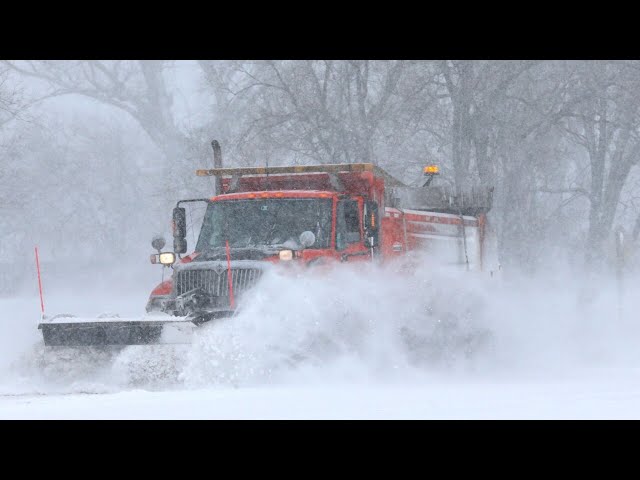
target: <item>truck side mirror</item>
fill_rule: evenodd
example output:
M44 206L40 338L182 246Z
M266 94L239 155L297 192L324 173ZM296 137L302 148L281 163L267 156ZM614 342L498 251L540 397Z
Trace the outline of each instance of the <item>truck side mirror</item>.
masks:
M173 226L174 248L174 252L178 254L186 253L187 249L186 234L186 209L182 207L177 207L173 209Z
M374 201L365 201L363 214L364 218L365 244L370 247L375 247L378 243L379 223L378 208L378 204Z

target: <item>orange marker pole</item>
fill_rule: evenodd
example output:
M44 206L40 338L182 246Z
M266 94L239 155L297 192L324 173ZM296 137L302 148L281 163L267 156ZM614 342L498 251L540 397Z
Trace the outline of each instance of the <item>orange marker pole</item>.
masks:
M37 271L38 281L39 290L41 305L41 310L42 318L44 318L45 311L44 308L43 295L41 279L41 273L40 268L38 251L38 247L36 245L35 250L35 255Z

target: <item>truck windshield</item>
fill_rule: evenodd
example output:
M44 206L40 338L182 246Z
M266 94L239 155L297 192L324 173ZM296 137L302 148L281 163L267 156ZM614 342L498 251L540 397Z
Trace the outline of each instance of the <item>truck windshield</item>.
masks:
M228 239L230 247L279 246L292 249L300 249L299 236L303 231L312 231L315 235L316 241L310 248L326 248L330 247L332 199L308 198L293 199L289 198L266 198L264 199L232 200L214 202L208 205L196 250L202 251L225 246Z

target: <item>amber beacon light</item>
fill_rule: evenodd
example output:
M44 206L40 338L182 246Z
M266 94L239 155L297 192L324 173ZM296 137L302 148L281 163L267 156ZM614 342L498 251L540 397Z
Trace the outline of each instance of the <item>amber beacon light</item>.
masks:
M426 175L438 175L439 173L439 167L436 165L427 165L429 166L425 166L423 170L425 176Z

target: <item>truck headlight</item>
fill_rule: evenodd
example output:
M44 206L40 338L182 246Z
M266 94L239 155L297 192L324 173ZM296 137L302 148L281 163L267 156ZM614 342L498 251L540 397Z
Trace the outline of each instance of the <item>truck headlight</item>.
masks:
M293 256L293 251L291 250L281 250L279 253L279 257L281 261L287 261L292 260Z
M171 252L167 252L165 253L160 253L159 258L160 263L164 265L171 265L175 263L175 254Z

